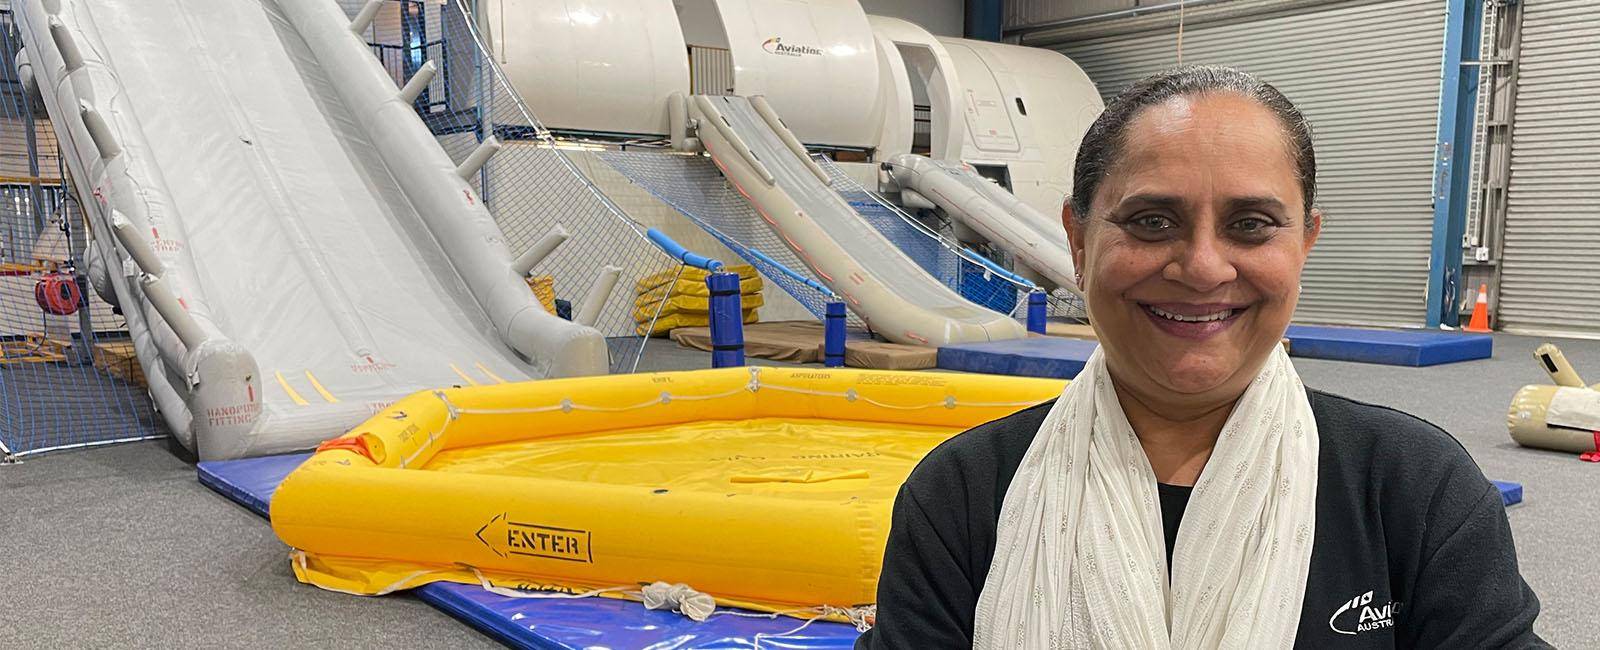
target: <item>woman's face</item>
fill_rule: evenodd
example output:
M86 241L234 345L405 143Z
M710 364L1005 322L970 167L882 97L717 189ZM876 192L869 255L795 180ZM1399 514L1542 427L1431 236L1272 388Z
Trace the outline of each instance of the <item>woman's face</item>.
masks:
M1077 268L1081 270L1088 311L1118 386L1144 396L1163 395L1197 403L1232 399L1243 392L1274 345L1278 345L1296 307L1301 269L1315 241L1320 223L1307 230L1303 203L1295 162L1282 123L1266 108L1235 93L1178 97L1140 112L1127 126L1121 155L1097 188L1086 222L1065 217Z

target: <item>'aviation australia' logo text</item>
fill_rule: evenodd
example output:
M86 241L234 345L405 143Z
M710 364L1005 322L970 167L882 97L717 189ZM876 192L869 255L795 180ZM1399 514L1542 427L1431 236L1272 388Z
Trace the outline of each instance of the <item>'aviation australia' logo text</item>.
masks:
M1376 630L1394 628L1395 618L1401 604L1397 602L1390 602L1379 605L1374 603L1374 591L1369 591L1344 603L1329 620L1330 629L1340 634L1355 635Z
M767 52L779 55L796 57L807 56L821 56L825 52L820 48L809 45L796 45L784 43L781 37L772 37L763 42L762 47Z

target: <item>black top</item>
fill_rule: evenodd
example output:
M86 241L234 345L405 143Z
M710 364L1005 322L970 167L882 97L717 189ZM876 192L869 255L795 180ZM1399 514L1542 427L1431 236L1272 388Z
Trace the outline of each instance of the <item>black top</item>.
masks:
M1166 547L1166 560L1170 571L1173 553L1181 521L1193 489L1191 486L1181 486L1158 483L1157 485L1162 517L1163 529Z
M1483 475L1462 446L1442 430L1411 415L1316 391L1308 391L1320 438L1315 535L1296 648L1546 648L1532 629L1540 604L1519 573L1512 537L1498 490ZM1047 403L960 434L936 448L913 471L897 496L879 585L876 626L857 640L856 648L970 648L975 607L992 560L998 515L1011 479L1052 403ZM1186 506L1188 494L1161 489L1169 563L1180 517L1167 515Z

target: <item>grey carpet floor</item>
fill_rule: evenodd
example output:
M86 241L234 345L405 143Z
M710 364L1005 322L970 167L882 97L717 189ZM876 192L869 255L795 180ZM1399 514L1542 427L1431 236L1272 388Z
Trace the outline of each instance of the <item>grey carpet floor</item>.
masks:
M204 647L249 648L312 647L496 647L492 641L407 595L359 599L298 584L290 573L286 551L262 520L196 483L193 466L173 454L161 441L49 455L0 468L0 647ZM1491 478L1523 482L1528 501L1509 510L1524 574L1545 603L1538 630L1562 648L1600 648L1600 630L1594 628L1600 585L1593 577L1593 558L1600 549L1600 525L1593 519L1600 493L1600 465L1582 463L1569 454L1520 449L1510 442L1504 427L1505 407L1519 385L1548 381L1530 356L1539 339L1496 335L1495 359L1418 369L1296 359L1306 384L1358 399L1396 407L1432 421L1458 436ZM707 355L657 343L649 349L640 370L706 367ZM1600 381L1600 341L1560 341L1570 361L1592 381Z

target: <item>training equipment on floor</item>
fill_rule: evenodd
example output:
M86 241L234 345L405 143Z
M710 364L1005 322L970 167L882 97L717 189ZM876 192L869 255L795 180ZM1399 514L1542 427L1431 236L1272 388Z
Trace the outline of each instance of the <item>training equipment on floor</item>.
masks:
M938 367L942 369L1005 375L1070 379L1080 372L1097 345L1097 341L1043 336L1036 336L1025 339L964 344L940 347L938 351Z
M494 593L481 586L441 582L427 585L412 591L419 599L511 647L535 649L591 647L598 638L617 648L653 647L670 642L674 648L744 648L759 641L765 646L781 636L782 647L826 650L851 648L859 632L849 624L819 621L796 631L803 623L790 618L732 609L699 623L673 612L645 610L639 603L599 598L567 599L525 599ZM226 461L199 462L197 473L201 483L258 515L267 518L270 501L280 482L311 455L305 453Z
M456 33L451 66L441 76L483 79L454 90L457 110L419 112L415 107L442 61L420 62L400 88L338 4L324 0L279 0L214 10L126 0L17 2L16 25L34 79L89 226L85 268L100 299L119 306L154 403L175 439L205 459L300 450L361 421L378 405L430 386L630 371L643 344L618 283L680 266L645 229L616 209L570 164L495 69L472 33ZM70 313L85 285L53 276L39 283L38 301L47 314ZM491 190L509 179L527 195L512 200ZM502 135L495 120L514 119L519 131ZM573 305L564 319L557 299Z
M284 481L271 504L274 530L295 550L295 574L303 581L350 593L375 594L440 581L537 584L623 596L643 582L685 583L727 605L770 611L846 610L873 601L892 499L910 469L929 449L960 431L1055 397L1063 387L1059 381L967 375L751 367L470 387L417 393L394 404L322 449Z
M1285 335L1291 342L1291 355L1299 357L1418 367L1488 358L1492 357L1493 339L1488 335L1419 330L1399 330L1290 325Z
M1545 343L1535 350L1534 356L1556 385L1527 385L1517 391L1508 409L1507 424L1511 437L1520 445L1579 454L1581 459L1590 462L1600 462L1600 384L1587 387L1556 345Z
M1391 330L1291 325L1285 335L1291 356L1407 366L1426 366L1459 361L1489 358L1492 354L1491 336L1415 330ZM950 345L939 348L938 367L943 369L1009 375L1064 378L1075 377L1097 344L1092 340L1069 339L1057 336L1035 337L1023 339ZM1050 323L1053 330L1059 324Z

